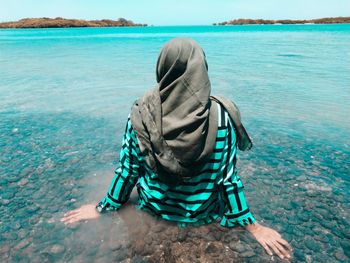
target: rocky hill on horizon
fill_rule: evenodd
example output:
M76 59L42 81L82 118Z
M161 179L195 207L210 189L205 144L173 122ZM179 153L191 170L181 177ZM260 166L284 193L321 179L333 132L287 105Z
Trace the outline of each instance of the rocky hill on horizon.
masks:
M306 20L291 20L287 19L281 20L276 20L254 19L236 19L217 23L213 23L213 25L239 25L260 24L333 24L350 23L350 17L331 17L329 18L325 18Z
M17 21L11 22L4 22L0 23L0 28L59 28L82 27L116 27L139 26L147 26L147 24L143 24L135 23L132 21L124 18L120 18L117 20L106 19L100 20L90 20L72 19L68 19L60 17L53 18L49 18L43 17L45 18L25 18Z

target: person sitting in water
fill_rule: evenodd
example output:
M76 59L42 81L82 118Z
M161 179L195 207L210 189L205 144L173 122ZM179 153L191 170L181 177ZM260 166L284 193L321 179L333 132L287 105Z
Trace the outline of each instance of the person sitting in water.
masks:
M272 255L271 249L281 258L290 258L291 246L276 231L258 223L251 212L245 199L243 191L243 184L236 170L237 150L249 150L252 146L251 140L241 122L238 108L230 101L223 98L210 96L211 89L206 58L203 50L192 38L174 38L166 43L159 54L156 70L157 86L134 103L126 125L120 156L120 165L103 200L97 204L87 204L65 214L61 221L69 223L96 218L107 211L116 211L129 200L132 189L137 186L139 208L163 219L178 222L180 226L193 225L197 226L217 221L223 226L229 228L237 226L243 227L251 233L264 248L268 254Z

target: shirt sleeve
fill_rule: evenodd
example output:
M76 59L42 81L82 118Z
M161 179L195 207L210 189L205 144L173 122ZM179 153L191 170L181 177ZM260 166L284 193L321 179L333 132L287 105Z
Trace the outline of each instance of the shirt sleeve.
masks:
M250 211L250 210L244 196L244 187L242 182L240 178L237 174L236 162L237 158L237 151L236 136L233 128L231 128L231 124L232 123L228 122L228 149L225 168L224 166L223 177L220 186L221 189L220 194L222 200L224 204L223 209L223 215L221 219L220 225L231 228L231 227L240 226L244 227L249 224L253 224L256 220Z
M129 200L132 190L137 182L140 168L137 151L138 147L137 140L136 136L131 124L130 118L129 116L123 137L119 160L119 167L115 170L115 174L107 193L103 199L98 203L96 207L99 212L101 212L113 210L113 211L117 210L125 203Z

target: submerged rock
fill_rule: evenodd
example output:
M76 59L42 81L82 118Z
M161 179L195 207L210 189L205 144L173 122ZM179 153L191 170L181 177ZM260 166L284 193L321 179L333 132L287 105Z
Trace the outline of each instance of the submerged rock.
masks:
M63 245L57 244L55 244L51 247L50 252L54 254L59 254L65 251L65 247Z
M345 262L347 259L347 257L346 257L341 249L337 249L334 254L335 258L342 262Z
M20 241L14 248L16 250L18 250L24 248L30 244L30 241L28 239L24 239Z
M220 250L219 246L215 243L209 243L207 247L205 248L205 252L208 253L219 253L220 251Z
M28 184L29 180L26 178L25 178L21 180L16 184L19 186L26 186L24 185Z
M247 251L246 251L239 255L242 256L243 258L247 258L255 256L255 253L251 250Z
M305 241L305 243L306 247L310 249L311 250L316 252L317 251L321 248L319 244L320 243L318 243L314 240L310 238L307 238Z

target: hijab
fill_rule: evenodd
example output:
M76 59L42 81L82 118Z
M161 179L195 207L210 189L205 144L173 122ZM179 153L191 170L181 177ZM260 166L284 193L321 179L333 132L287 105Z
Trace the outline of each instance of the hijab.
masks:
M156 72L157 86L146 92L143 97L136 101L132 108L130 118L138 140L141 153L145 158L147 164L159 177L163 181L173 185L196 175L209 158L215 145L217 130L217 113L218 101L212 100L210 96L211 90L211 85L208 74L208 66L203 49L192 38L173 38L164 45L157 60Z

